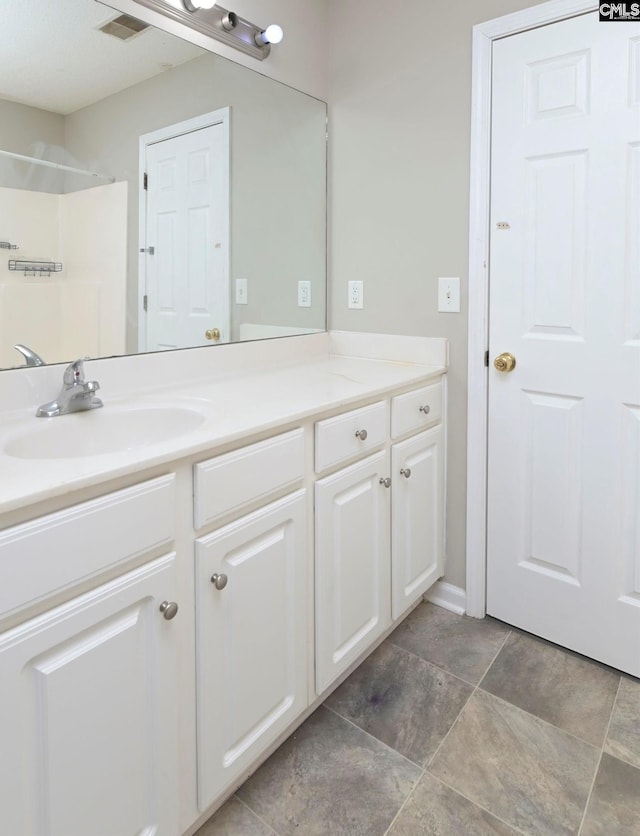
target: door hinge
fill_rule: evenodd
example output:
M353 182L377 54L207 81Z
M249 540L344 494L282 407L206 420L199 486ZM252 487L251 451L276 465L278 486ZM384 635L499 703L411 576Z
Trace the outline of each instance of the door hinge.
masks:
M489 350L486 350L484 356L484 366L487 367L489 366Z
M145 294L143 297L143 308L146 313L148 309L148 296Z
M145 172L143 175L143 189L146 190L148 189L148 174Z

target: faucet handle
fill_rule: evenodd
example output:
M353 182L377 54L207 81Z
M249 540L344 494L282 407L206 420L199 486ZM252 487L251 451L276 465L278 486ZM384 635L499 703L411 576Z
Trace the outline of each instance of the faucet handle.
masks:
M83 383L85 379L83 365L85 360L90 358L80 358L69 365L65 370L63 377L64 384L69 386Z

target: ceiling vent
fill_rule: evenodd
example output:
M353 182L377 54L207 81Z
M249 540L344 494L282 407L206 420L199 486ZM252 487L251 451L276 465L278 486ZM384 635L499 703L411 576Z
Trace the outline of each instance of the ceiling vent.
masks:
M143 22L126 14L123 14L108 22L99 28L99 31L117 38L123 41L128 40L148 28L149 24Z

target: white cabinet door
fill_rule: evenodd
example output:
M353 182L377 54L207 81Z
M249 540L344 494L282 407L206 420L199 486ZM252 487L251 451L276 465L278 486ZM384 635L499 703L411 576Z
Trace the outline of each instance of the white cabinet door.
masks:
M152 834L174 836L178 830L177 744L175 686L176 675L175 622L164 618L158 608L164 600L172 601L174 586L174 555L165 556L0 635L0 737L3 743L0 764L0 834L6 836L88 836Z
M443 574L444 533L443 516L444 482L443 427L439 426L392 446L392 616L395 621Z
M389 454L381 452L316 483L316 549L315 556L316 596L316 689L319 694L365 650L390 625L390 554L389 523L390 489L380 482L389 477Z
M234 779L248 769L259 754L278 737L307 705L308 655L307 625L309 620L305 490L297 492L196 541L196 607L198 806L204 811ZM217 585L212 582L212 575L225 576Z

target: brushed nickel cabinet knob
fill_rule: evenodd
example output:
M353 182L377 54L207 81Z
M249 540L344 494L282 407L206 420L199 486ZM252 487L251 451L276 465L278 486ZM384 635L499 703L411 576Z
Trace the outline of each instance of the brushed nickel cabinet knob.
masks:
M228 582L228 576L223 573L214 573L211 577L211 582L217 590L221 590L225 588Z
M163 601L160 605L159 609L166 621L167 620L172 620L176 615L178 611L178 604L174 602Z

